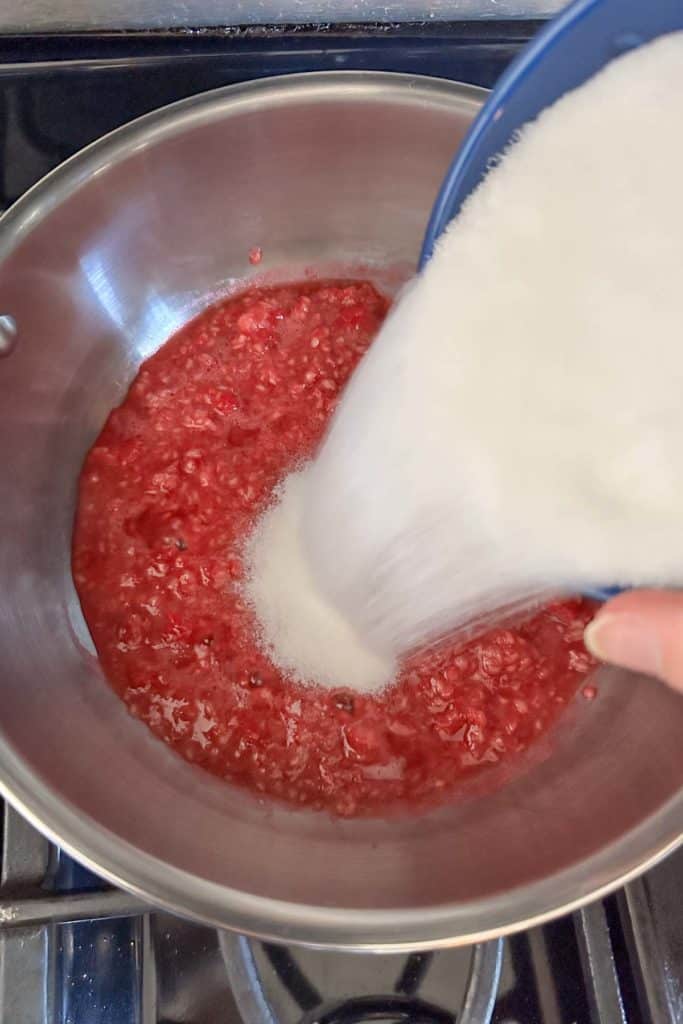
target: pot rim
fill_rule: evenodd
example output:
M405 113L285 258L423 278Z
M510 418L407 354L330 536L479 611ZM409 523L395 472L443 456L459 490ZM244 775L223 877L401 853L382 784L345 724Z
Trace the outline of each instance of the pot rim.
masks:
M262 939L291 942L313 948L392 952L445 947L482 941L536 925L603 896L633 879L683 843L683 789L628 833L591 856L543 880L484 899L417 909L376 910L315 906L262 897L210 882L171 866L143 852L81 814L33 770L0 735L0 793L43 833L97 874L148 903L200 921ZM73 194L81 184L116 161L194 126L257 109L285 105L302 93L321 102L337 102L341 96L359 101L390 99L399 90L402 104L461 106L474 116L488 92L475 86L425 76L379 72L307 72L263 79L206 92L155 110L103 136L54 169L30 189L0 218L0 265L43 218Z

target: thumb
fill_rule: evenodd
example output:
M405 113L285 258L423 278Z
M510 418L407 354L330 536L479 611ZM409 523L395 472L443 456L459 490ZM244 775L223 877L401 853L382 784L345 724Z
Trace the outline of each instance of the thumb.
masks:
M683 592L648 590L635 590L617 596L604 605L585 630L585 642L589 651L597 658L632 670L658 676L683 693Z

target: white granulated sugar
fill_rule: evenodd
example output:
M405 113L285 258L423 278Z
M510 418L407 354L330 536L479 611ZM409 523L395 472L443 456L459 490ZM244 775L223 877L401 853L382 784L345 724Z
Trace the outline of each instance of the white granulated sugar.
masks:
M474 194L442 240L426 270L404 294L350 382L319 455L310 468L301 533L315 578L324 593L376 650L390 656L507 605L523 604L544 589L574 589L596 584L683 582L683 97L683 34L671 35L619 58L581 89L567 95L529 127Z
M301 503L306 483L306 470L288 476L276 497L276 502L261 518L248 544L247 561L249 576L245 590L261 625L263 643L275 664L289 677L304 683L314 683L329 687L349 687L361 691L377 691L391 681L396 670L392 657L380 657L362 645L350 624L325 600L314 585L309 566L302 550L300 532Z
M373 691L391 680L398 655L448 631L526 606L543 594L601 584L683 582L683 117L683 34L675 34L620 58L529 126L473 196L444 236L425 272L404 293L347 388L319 454L304 472L288 477L276 504L264 514L248 547L251 575L247 590L262 625L264 645L284 672L301 681Z

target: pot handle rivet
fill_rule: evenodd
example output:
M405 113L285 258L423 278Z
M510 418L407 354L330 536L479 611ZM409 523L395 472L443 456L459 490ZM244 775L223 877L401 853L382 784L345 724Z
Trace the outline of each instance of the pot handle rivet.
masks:
M17 330L16 323L13 317L9 315L0 315L0 358L10 355L15 346L17 338Z

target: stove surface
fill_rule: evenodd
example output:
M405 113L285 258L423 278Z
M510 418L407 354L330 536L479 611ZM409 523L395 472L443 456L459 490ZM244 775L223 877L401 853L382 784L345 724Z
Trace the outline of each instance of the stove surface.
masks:
M370 1021L425 1024L680 1024L683 1020L683 922L679 896L683 850L612 897L548 925L480 946L409 955L365 955L322 952L277 946L208 928L150 908L135 898L109 888L59 852L7 805L4 814L0 909L0 1020L13 1024L341 1024Z
M289 949L226 934L153 910L133 897L110 888L59 852L7 805L4 812L0 898L0 1021L7 1024L163 1024L350 1024L363 1021L457 1024L683 1024L683 913L679 895L683 869L683 851L613 897L546 926L484 946L408 956L364 956ZM329 26L243 30L0 36L0 208L6 208L42 175L91 140L150 109L206 89L268 75L313 70L356 68L436 75L489 86L536 28L536 23L517 20L400 25Z

